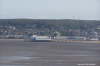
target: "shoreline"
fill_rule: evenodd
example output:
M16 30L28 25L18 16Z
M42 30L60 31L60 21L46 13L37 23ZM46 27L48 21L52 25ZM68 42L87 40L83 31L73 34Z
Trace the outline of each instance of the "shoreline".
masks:
M90 40L54 40L52 41L59 42L64 42L77 43L100 43L100 40L98 41L93 40L95 41L91 40L93 41Z
M52 40L49 42L63 42L76 43L95 43L99 44L100 42L100 40L98 41L84 40ZM0 39L0 41L23 41L24 43L24 39ZM32 41L27 41L30 42Z

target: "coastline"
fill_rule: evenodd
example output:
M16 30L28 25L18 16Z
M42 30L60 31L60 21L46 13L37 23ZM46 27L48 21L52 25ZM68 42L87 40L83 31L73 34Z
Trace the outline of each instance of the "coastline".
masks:
M91 40L93 41L87 40L54 40L52 41L59 42L65 42L78 43L98 43L99 45L100 41L99 39L99 41L95 41Z
M100 39L99 41L95 41L91 40L93 41L87 40L52 40L49 42L62 42L75 43L93 43L100 44ZM23 41L24 43L24 39L0 39L0 41ZM32 41L27 41L30 42ZM33 40L33 42L34 42L34 41Z

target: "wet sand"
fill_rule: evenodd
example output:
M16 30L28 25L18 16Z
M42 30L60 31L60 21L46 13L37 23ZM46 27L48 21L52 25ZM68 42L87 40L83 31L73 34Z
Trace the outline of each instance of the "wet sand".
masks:
M0 66L100 66L100 44L90 43L72 42L25 42L22 40L13 40L4 39L0 40Z

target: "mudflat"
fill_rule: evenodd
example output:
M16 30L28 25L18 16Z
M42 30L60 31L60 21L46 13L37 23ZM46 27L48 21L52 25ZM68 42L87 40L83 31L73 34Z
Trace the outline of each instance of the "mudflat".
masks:
M0 66L100 66L100 44L98 43L90 43L74 42L24 42L24 40L16 39L18 40L14 39L13 40L11 39L0 39Z

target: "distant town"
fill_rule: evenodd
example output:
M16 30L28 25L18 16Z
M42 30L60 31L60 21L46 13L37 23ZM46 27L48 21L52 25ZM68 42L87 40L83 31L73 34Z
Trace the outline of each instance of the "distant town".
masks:
M11 38L16 39L24 39L26 35L27 36L37 35L40 36L46 36L53 37L53 39L61 39L76 40L100 40L100 21L92 20L80 20L64 19L57 19L59 20L53 19L52 20L46 19L0 19L0 38L3 39L7 39Z

